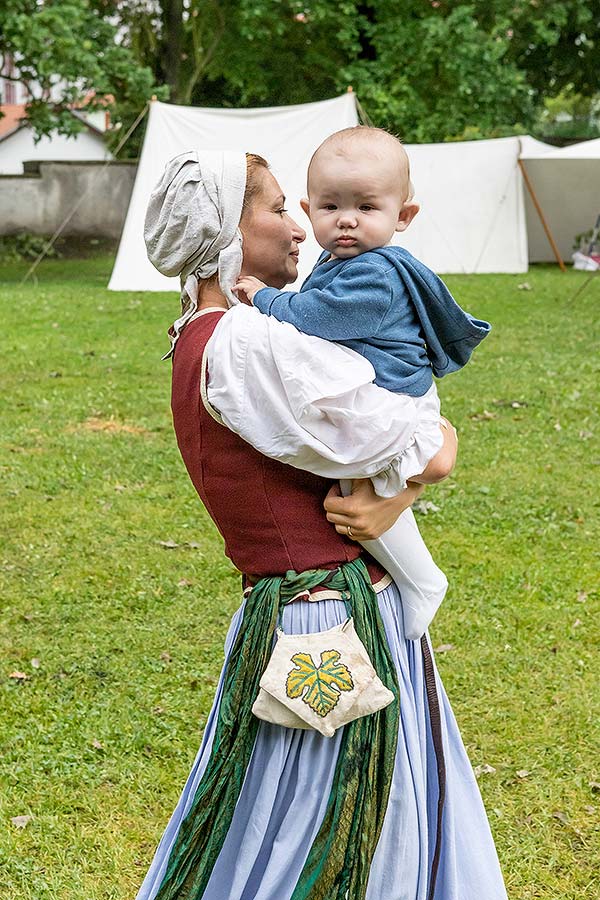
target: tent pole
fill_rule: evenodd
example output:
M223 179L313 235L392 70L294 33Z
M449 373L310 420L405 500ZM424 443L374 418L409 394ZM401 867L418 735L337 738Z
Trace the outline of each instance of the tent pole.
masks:
M543 211L535 193L524 164L523 160L519 157L518 162L531 198L534 204L541 222L558 264L563 273L567 271L559 251L544 215Z
M362 106L356 94L353 90L352 85L348 85L347 89L347 93L353 94L355 101L356 108L360 122L364 125L371 127L375 127L374 126L372 121Z

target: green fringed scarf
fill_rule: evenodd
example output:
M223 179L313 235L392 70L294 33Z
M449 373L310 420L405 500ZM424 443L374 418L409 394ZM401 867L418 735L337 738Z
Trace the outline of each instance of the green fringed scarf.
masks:
M371 861L381 832L393 775L399 724L399 687L377 601L364 563L359 559L342 565L334 571L314 570L261 579L247 597L242 621L228 660L211 756L189 811L179 829L156 900L201 900L228 831L251 756L260 722L250 711L259 690L259 681L269 661L279 610L299 593L325 583L350 602L357 634L362 641L382 682L396 695L396 701L377 713L356 719L344 727L331 792L324 817L292 896L292 900L361 900L365 897Z

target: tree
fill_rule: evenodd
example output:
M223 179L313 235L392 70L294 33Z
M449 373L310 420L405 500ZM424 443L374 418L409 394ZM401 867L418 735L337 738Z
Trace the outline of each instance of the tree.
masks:
M137 57L151 67L157 81L168 86L170 103L215 105L286 104L322 99L333 95L338 89L339 70L360 48L355 20L357 4L351 0L343 0L335 5L323 0L312 0L309 15L303 11L304 3L293 0L185 0L91 0L100 14L117 19L124 34L123 41Z
M38 137L55 132L73 136L85 126L70 110L85 99L87 109L93 110L104 106L106 97L114 98L114 111L135 109L139 111L156 90L151 70L139 63L132 51L118 44L118 29L83 0L5 0L0 6L0 54L3 66L10 57L19 73L10 77L26 86L29 96L25 114Z
M506 58L523 72L537 102L549 94L556 95L568 88L584 96L590 96L597 92L600 63L600 0L497 0L487 0L487 3L474 3L474 13L481 27L505 40L507 44Z
M391 128L407 141L441 141L451 138L497 135L514 129L516 123L529 123L533 113L530 94L525 75L507 56L508 43L481 27L474 16L474 5L464 3L446 4L437 1L406 0L401 6L391 0L380 0L369 5L368 21L364 28L365 51L361 57L344 68L342 76L353 84L370 116L376 123Z
M174 103L230 107L291 104L321 100L342 92L351 83L371 119L413 141L440 141L453 138L494 136L534 127L546 98L568 90L588 98L596 93L598 64L597 23L600 18L600 0L489 0L485 3L466 0L332 0L6 0L0 14L0 48L18 55L32 80L58 73L73 94L91 86L97 94L114 93L122 119L129 122L158 84L165 86L162 96ZM43 109L43 104L33 100L30 115L46 129L59 118L63 129L78 127L71 116L61 116L72 98L66 91L63 104Z

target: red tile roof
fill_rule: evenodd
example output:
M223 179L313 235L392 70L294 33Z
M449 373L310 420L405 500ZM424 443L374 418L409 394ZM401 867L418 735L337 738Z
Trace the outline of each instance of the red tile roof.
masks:
M4 137L18 128L20 124L20 120L25 116L25 104L4 104L0 106L0 111L4 114L0 119L0 138Z

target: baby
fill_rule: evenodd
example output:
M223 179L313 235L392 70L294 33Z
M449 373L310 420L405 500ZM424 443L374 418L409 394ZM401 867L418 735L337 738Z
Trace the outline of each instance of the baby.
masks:
M476 345L489 333L490 324L473 318L458 306L441 280L406 250L389 244L395 232L404 232L420 209L413 199L407 153L399 140L381 129L358 126L331 135L314 153L308 169L308 199L300 201L325 252L299 292L279 291L250 276L240 277L235 289L262 312L294 325L298 330L343 344L367 358L373 364L376 385L413 397L422 422L435 422L443 427L433 375L439 377L464 367ZM407 510L390 531L377 541L364 542L367 550L386 567L401 588L407 637L416 637L426 619L430 620L445 593L448 584L425 547L411 511ZM423 460L423 469L441 443L441 436L437 447L429 445L429 458Z

